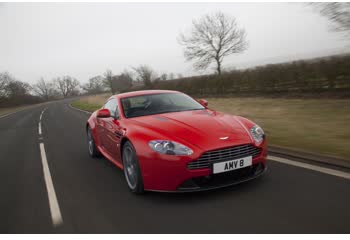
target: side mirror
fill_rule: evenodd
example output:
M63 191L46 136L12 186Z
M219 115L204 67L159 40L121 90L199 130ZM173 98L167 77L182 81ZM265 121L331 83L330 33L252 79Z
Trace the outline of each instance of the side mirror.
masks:
M99 111L98 109L97 116L99 118L107 118L111 117L111 115L109 109L100 109Z
M208 101L204 99L199 99L198 102L205 107L209 106L208 105Z

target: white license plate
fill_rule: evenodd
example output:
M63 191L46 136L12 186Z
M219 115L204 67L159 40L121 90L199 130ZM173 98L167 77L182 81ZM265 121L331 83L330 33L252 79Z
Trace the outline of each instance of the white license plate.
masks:
M246 157L238 159L213 164L213 172L214 174L224 172L231 171L249 166L253 165L252 164L252 156L248 156L250 157Z

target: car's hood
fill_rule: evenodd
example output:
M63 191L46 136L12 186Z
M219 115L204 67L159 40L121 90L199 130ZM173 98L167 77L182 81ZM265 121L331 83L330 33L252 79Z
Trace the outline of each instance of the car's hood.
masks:
M204 110L188 111L168 113L140 117L129 119L135 124L160 134L170 140L174 140L178 139L206 150L221 148L238 144L250 143L252 141L246 129L237 117L207 109Z

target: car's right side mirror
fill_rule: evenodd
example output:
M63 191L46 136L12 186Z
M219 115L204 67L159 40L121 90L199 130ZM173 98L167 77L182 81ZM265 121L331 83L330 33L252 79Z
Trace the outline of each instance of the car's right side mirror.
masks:
M208 101L204 99L199 99L198 101L202 106L207 107L208 105Z
M97 116L99 118L107 118L111 117L111 115L109 109L100 109L99 111L98 109Z

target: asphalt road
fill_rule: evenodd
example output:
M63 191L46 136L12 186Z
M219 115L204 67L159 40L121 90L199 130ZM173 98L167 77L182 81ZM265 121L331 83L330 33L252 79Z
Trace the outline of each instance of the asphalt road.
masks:
M56 102L15 113L0 119L0 233L350 233L350 180L269 160L268 171L262 178L229 188L206 192L180 194L158 193L149 192L143 195L135 195L129 192L122 171L103 158L98 160L92 159L88 156L84 126L88 115L68 107L67 102ZM43 165L39 145L42 141L45 146L47 160L63 223L57 226L53 225L50 212L48 193L43 172ZM42 139L39 138L38 125L41 112L47 108L42 117Z

